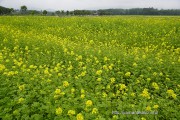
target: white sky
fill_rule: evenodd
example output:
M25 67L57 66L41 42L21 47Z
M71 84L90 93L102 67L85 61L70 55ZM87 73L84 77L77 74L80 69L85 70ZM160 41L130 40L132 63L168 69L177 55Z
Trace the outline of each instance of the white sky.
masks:
M29 8L27 9L48 10L65 10L84 9L98 9L117 8L139 8L148 7L152 7L160 9L180 9L180 0L0 0L0 6L3 6L11 8L19 9L21 7L19 6L25 5Z

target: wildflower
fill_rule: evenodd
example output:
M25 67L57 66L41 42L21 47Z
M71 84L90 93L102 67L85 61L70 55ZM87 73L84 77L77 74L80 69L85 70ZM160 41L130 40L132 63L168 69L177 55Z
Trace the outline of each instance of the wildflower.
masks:
M157 72L155 72L154 71L153 76L157 76Z
M5 68L6 67L2 64L0 64L0 71L3 71Z
M85 92L85 90L83 89L81 89L81 94L84 94Z
M146 55L143 55L142 58L145 59L146 57Z
M82 100L85 96L85 94L81 94L81 95Z
M32 69L36 69L37 67L38 66L30 65L29 68Z
M108 69L112 70L112 66L111 65L107 67L110 68Z
M107 95L104 91L102 94L102 98L103 96L104 98L108 96Z
M168 95L174 98L175 99L176 99L176 95L177 96L172 89L168 90L167 91Z
M132 91L131 96L134 97L135 95L134 91L133 93Z
M48 75L49 73L48 69L45 69L44 72L44 74Z
M91 100L87 100L89 101L86 101L86 106L92 106L92 104L93 104Z
M64 87L68 87L69 85L70 84L66 81L63 81L63 85Z
M69 71L71 71L73 68L73 66L71 65L66 69Z
M77 113L76 119L79 120L84 120L84 118L82 114L80 112L78 115Z
M58 76L61 77L62 75L62 73L58 73Z
M124 84L120 84L120 89L118 90L122 90L126 88L126 85Z
M100 70L96 71L97 76L98 75L101 75L102 74L102 70Z
M61 90L60 89L56 89L55 92L55 94L60 94L61 92Z
M20 103L24 102L24 98L19 98L18 103Z
M167 90L167 92L169 95L174 94L174 92L171 88L170 90Z
M71 90L71 93L74 93L75 91L75 89L73 87Z
M160 106L157 105L154 105L153 108L156 109Z
M70 116L75 115L75 110L68 110L68 115Z
M20 91L24 90L25 86L26 85L20 85L19 88L19 90L22 90Z
M147 78L147 81L150 81L151 79L152 78Z
M151 111L151 107L149 106L147 106L146 109L147 111Z
M97 114L98 113L98 109L97 108L93 108L92 113L93 114Z
M159 75L162 76L163 76L163 73L161 71Z
M76 58L77 62L78 60L82 60L82 56L80 55Z
M104 62L105 62L109 59L107 57L104 57Z
M72 50L70 54L73 56L75 54Z
M172 98L176 99L176 96L178 95L175 94L170 95L172 96Z
M141 120L146 120L146 118L142 117Z
M102 79L101 78L97 78L97 80L99 83Z
M27 47L26 45L25 50L28 51L28 46Z
M159 87L157 83L153 82L152 85L156 90L159 90Z
M125 75L125 77L130 77L131 73L130 72L126 72Z
M13 115L18 115L19 113L19 111L18 110L14 110L13 113Z
M58 107L57 109L56 107L56 115L61 115L62 113L62 108Z
M109 85L106 86L107 89L111 89L111 86Z
M133 66L136 67L137 65L137 63L133 63Z
M150 99L150 96L148 92L148 89L145 88L142 93L141 95L144 97L145 97L149 99Z
M49 79L46 81L49 82L49 83L53 81Z
M108 69L107 65L103 65L103 69L105 70L109 70Z
M166 78L167 81L170 81L170 78Z
M87 72L85 71L84 70L81 74L82 77L86 75Z
M64 53L65 53L69 50L67 48L64 48Z
M117 120L118 118L118 116L117 115L113 115L113 119Z
M115 78L110 78L112 85L115 81Z

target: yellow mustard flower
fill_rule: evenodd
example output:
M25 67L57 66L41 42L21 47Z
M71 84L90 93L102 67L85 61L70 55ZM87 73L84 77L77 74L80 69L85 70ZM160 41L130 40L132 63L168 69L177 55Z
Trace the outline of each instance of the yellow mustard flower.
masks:
M81 94L81 95L82 100L85 96L85 94Z
M84 120L84 118L82 114L83 113L79 113L78 115L77 113L76 119L79 120Z
M107 95L104 91L102 94L103 99L104 98L108 96Z
M20 91L24 90L25 86L24 84L19 86L19 90L22 90Z
M20 103L24 102L25 99L23 98L19 98L18 101L18 103Z
M147 106L146 109L147 111L151 111L151 107L149 106Z
M68 110L68 115L70 116L75 115L75 110Z
M63 81L63 85L64 87L68 87L69 85L68 81Z
M110 78L110 79L112 85L115 81L115 78L113 77L114 78Z
M81 74L82 77L86 75L87 72L85 71L84 70Z
M74 93L75 91L75 89L73 87L71 90L71 93Z
M158 109L159 107L159 105L154 105L153 107L154 109Z
M0 71L3 71L6 67L2 64L0 64Z
M102 78L97 78L97 81L100 82L101 82Z
M152 85L154 89L159 90L159 87L157 83L153 82Z
M57 108L56 109L56 115L61 115L63 110L61 109L63 108L59 107Z
M130 77L131 76L131 72L126 72L125 75L125 77Z
M141 120L146 120L146 118L142 117Z
M136 67L137 65L137 63L133 63L133 66Z
M55 94L60 94L61 92L61 90L60 89L56 89L55 92Z
M96 73L97 75L101 75L102 74L102 70L97 70Z
M87 100L86 102L86 106L92 106L93 102L91 100Z
M83 89L81 89L81 94L84 94L85 92L85 90Z
M97 114L98 113L98 109L97 108L93 108L92 110L92 114Z
M141 95L144 97L145 97L149 99L150 99L150 94L148 93L148 89L145 88L142 93Z
M124 84L119 84L120 87L119 90L122 90L126 88L126 85Z
M131 96L134 97L135 95L134 91L133 93L132 91Z

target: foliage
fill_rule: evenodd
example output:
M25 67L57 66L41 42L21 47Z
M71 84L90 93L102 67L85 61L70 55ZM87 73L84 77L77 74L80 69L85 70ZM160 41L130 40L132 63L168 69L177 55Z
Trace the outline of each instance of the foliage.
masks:
M26 12L27 11L27 7L24 5L22 6L20 7L22 8L20 8L22 12Z
M11 8L7 8L0 6L0 15L5 14L11 14L12 11L13 13L13 9Z
M45 10L43 11L43 15L47 15L48 12Z

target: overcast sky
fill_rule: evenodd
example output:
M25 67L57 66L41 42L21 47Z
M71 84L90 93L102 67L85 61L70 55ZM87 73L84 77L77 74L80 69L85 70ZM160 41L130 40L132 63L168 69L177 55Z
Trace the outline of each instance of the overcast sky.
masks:
M0 0L0 6L3 6L11 8L19 9L21 7L19 6L25 5L29 8L27 9L50 10L65 10L84 9L97 9L116 8L139 8L148 7L152 7L160 9L180 9L180 0Z

